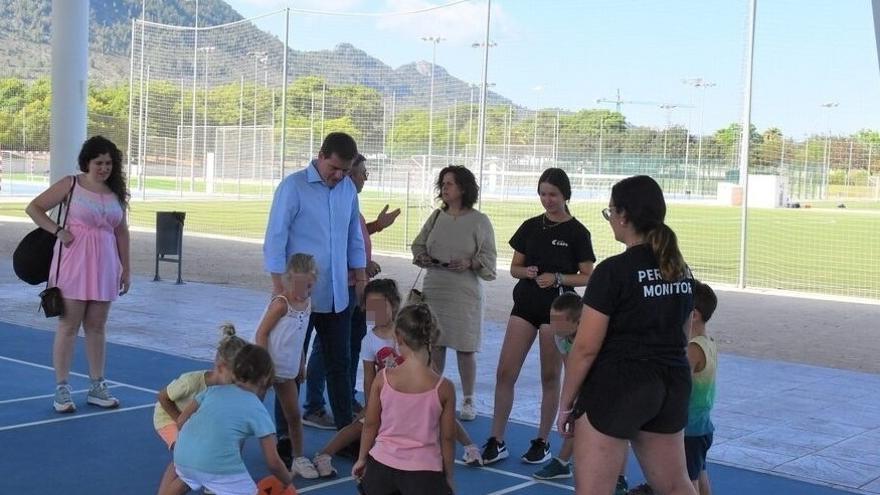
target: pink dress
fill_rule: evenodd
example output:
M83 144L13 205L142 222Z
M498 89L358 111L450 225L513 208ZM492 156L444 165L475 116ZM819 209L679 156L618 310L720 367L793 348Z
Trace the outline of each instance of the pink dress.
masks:
M87 301L115 301L119 294L122 267L118 252L114 229L123 221L123 209L114 193L95 193L84 188L79 180L73 193L65 228L74 236L73 242L61 249L61 262L55 286L59 287L64 298ZM52 280L56 280L56 266L60 241L56 243L50 274Z

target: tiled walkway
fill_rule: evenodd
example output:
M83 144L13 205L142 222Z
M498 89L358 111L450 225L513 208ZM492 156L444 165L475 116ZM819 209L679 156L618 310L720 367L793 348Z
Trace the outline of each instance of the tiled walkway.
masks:
M754 359L725 354L720 359L718 398L714 415L717 431L710 458L716 462L849 489L858 493L880 493L880 376L805 365ZM211 358L217 337L216 326L223 321L232 321L244 335L252 333L266 301L266 294L251 290L193 283L177 285L140 278L135 280L136 290L119 300L113 307L108 332L111 341L198 358ZM38 328L53 329L55 322L36 313L38 288L29 288L14 278L8 258L0 261L0 320ZM494 372L503 335L503 322L487 322L483 348L478 358L478 410L491 416ZM540 393L537 353L531 352L518 384L512 419L534 424ZM447 366L449 377L457 383L455 365ZM864 311L877 311L877 307L867 306Z

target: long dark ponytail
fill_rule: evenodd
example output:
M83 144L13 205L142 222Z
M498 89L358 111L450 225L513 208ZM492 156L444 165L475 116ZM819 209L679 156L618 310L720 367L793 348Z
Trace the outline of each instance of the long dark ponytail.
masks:
M618 211L624 211L629 222L631 222L637 232L645 236L646 241L650 244L658 262L664 280L678 280L688 275L688 268L678 245L677 237L674 231L664 223L666 212L666 206L662 190L655 180L645 174L624 179L613 185L611 196L612 202Z

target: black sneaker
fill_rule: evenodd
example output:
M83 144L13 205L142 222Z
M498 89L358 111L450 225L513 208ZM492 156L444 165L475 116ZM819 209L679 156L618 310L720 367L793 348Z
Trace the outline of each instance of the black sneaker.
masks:
M289 467L292 462L292 450L290 438L284 437L278 440L276 447L279 456L284 463L285 466Z
M521 456L522 461L529 464L541 464L547 461L551 458L550 448L550 444L541 438L537 438L531 441L531 445L527 452Z
M484 445L482 453L483 463L485 466L509 457L509 453L504 442L500 442L494 437L490 437Z

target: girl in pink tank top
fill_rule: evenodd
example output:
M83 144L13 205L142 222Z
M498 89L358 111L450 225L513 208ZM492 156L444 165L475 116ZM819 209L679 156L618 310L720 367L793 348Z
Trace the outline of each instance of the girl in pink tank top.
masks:
M431 367L431 347L435 344L439 332L435 317L424 303L407 306L401 309L395 321L395 336L404 362L395 368L382 370L373 382L369 395L359 457L352 470L352 475L359 480L362 493L369 495L383 495L397 493L404 495L447 495L453 492L453 479L455 428L455 391L450 381L437 374Z

